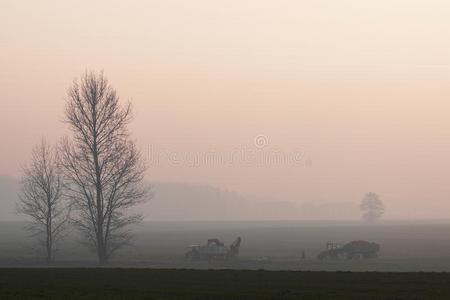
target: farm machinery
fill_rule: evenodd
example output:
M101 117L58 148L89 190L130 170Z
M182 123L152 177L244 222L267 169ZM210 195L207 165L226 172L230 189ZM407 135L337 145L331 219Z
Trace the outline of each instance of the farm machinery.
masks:
M189 260L224 260L236 258L238 255L241 242L241 238L239 236L233 243L227 246L217 238L208 239L206 245L192 245L188 247L184 257Z
M380 245L379 244L361 240L353 241L346 244L342 245L336 243L328 242L325 250L318 254L318 259L322 260L325 259L354 259L365 258L363 259L372 258L376 258L380 249Z

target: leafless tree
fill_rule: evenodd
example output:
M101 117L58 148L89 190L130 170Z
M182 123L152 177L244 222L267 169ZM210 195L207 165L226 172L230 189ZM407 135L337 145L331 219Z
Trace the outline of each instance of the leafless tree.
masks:
M103 73L87 72L79 80L75 80L68 92L68 97L66 105L66 120L73 134L72 139L65 138L61 145L61 163L67 183L67 188L73 204L74 214L73 223L80 229L88 244L96 251L100 265L106 264L113 253L123 246L129 245L131 238L131 231L129 226L142 220L141 214L130 212L130 208L149 199L149 189L143 183L146 167L139 151L131 140L127 127L132 118L130 103L123 107L119 104L119 98L115 90L108 82Z
M362 200L360 206L361 211L363 211L363 219L370 223L373 223L380 219L383 214L384 214L385 210L385 206L376 193L367 193Z
M34 148L32 152L32 159L31 163L23 168L23 173L21 181L21 190L19 194L19 201L17 205L18 212L30 217L31 219L26 228L36 236L46 252L46 260L49 264L53 261L56 244L62 236L68 222L70 210L63 198L63 187L61 177L58 166L58 161L56 151L50 147L46 141L42 139L41 143Z

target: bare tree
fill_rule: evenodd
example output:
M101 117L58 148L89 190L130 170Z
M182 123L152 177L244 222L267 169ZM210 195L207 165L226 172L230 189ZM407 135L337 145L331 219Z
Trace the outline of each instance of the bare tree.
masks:
M361 205L360 203L360 208L363 213L363 219L370 223L373 223L380 219L383 214L384 214L385 210L385 206L376 193L367 193L362 200Z
M99 265L106 264L113 253L123 246L130 244L131 236L130 225L142 221L141 214L130 212L130 208L148 199L148 188L142 184L146 168L140 153L130 138L127 126L131 120L131 106L129 102L124 108L119 103L119 98L115 90L108 82L103 73L86 72L79 81L75 80L68 92L68 97L66 105L66 120L73 134L72 140L64 139L61 145L62 155L61 163L67 182L67 188L73 204L74 214L73 223L80 229L87 242L97 253Z
M34 148L32 152L32 159L31 164L24 167L21 182L21 190L17 207L19 213L29 216L32 219L26 227L33 235L37 236L41 246L43 246L46 252L46 260L49 264L53 261L56 243L62 236L69 218L69 208L63 198L63 187L58 165L56 151L50 147L43 138L41 143Z

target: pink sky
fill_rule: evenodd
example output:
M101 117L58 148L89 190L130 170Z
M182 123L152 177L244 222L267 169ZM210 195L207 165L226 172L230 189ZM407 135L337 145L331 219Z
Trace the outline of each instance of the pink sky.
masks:
M132 100L136 117L130 129L146 156L151 150L162 157L158 163L151 162L148 177L153 180L208 183L248 194L300 202L359 201L364 193L371 191L379 193L388 207L388 218L446 218L450 216L450 38L450 2L437 0L269 1L256 0L222 1L18 1L0 3L0 99L3 115L0 119L0 134L3 140L0 151L0 175L18 176L20 164L28 158L32 146L43 136L54 142L68 131L62 123L65 93L74 78L87 69L104 70L124 101ZM212 162L206 158L223 159L240 150L248 151L258 157L222 162ZM261 155L290 158L302 152L300 161L262 163L257 159ZM261 150L254 146L254 137L262 134L268 143ZM206 159L193 166L196 157Z

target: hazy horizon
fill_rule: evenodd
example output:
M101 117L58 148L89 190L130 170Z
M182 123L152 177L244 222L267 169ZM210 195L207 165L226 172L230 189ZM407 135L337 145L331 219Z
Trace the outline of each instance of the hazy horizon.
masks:
M450 40L446 38L450 29L450 3L438 0L324 1L261 1L253 0L220 2L212 1L102 1L86 3L75 1L3 1L0 5L0 85L3 116L0 120L0 135L3 139L0 154L0 175L18 178L21 164L29 160L31 149L43 135L54 144L68 131L63 121L66 92L74 79L87 70L102 70L119 93L124 104L128 100L133 103L135 118L129 129L149 164L147 180L210 185L263 199L267 198L284 203L358 203L366 192L377 192L386 205L385 219L448 219L450 211L450 125L448 119L450 108ZM279 215L291 218L287 212Z
M232 222L263 222L267 225L274 224L270 222L305 222L311 225L348 225L352 224L360 226L368 225L362 217L359 207L359 201L333 201L329 202L305 201L299 202L239 193L236 191L224 189L213 185L176 182L151 182L153 196L151 200L139 206L135 209L142 213L145 222L168 223L187 222L214 222L218 224ZM18 214L16 210L17 196L19 192L19 181L11 177L0 176L0 222L27 221L26 217ZM383 217L377 224L381 225L404 224L450 224L450 218L432 218L426 217L410 218L393 218L388 215Z

